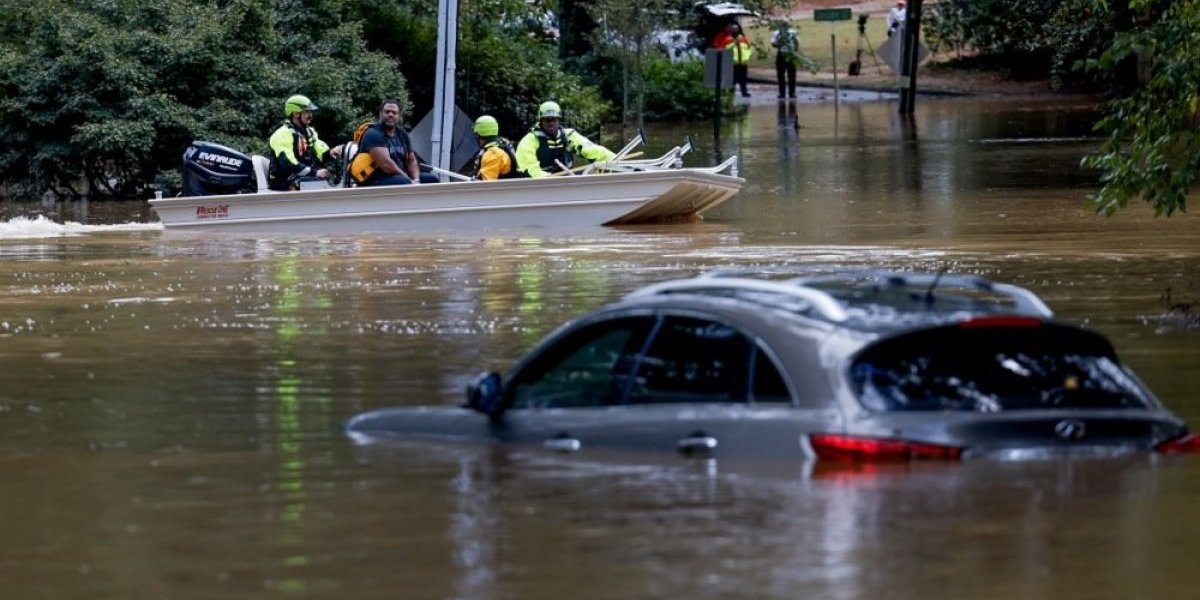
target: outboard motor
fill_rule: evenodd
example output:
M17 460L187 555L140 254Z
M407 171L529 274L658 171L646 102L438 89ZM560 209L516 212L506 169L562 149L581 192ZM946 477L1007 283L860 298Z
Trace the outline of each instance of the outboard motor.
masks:
M183 157L183 192L185 196L197 196L246 193L253 193L257 191L257 184L251 157L228 147L210 142L195 141L186 150Z

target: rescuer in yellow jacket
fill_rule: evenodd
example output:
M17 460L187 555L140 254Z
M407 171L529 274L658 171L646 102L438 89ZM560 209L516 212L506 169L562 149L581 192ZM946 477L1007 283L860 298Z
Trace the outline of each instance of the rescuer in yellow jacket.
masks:
M754 50L747 38L743 33L739 24L731 22L730 27L731 38L723 48L732 51L733 65L733 80L735 85L739 86L742 97L749 97L748 88L748 69L749 61L754 57Z
M489 115L482 115L474 121L473 130L480 148L476 154L473 162L472 177L482 180L489 180L525 177L516 167L517 163L514 150L510 141L499 136L499 125L496 119Z
M616 154L603 146L592 142L587 138L573 129L561 127L561 108L556 102L548 101L539 106L538 116L539 122L520 141L517 147L516 156L519 170L530 177L545 177L562 170L559 163L570 169L573 165L574 156L578 154L593 162L607 162L614 158Z
M298 189L301 182L329 179L330 171L321 166L329 156L339 158L343 146L330 147L320 139L315 129L311 127L312 114L318 107L307 97L299 94L288 97L284 105L284 113L287 121L272 134L269 141L272 156L268 176L269 189L282 191Z

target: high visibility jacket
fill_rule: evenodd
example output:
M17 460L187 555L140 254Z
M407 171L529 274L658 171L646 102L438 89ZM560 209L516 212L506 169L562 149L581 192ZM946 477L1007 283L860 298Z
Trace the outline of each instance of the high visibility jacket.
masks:
M531 177L543 177L562 170L555 162L557 160L569 168L573 165L574 155L578 154L594 162L610 161L616 154L601 145L592 142L585 136L570 128L560 127L556 138L550 138L539 125L535 125L520 141L517 148L516 155L519 170Z
M313 175L328 155L329 146L321 140L314 128L294 125L290 120L279 127L271 136L269 141L272 157L268 175L269 187L274 190L287 190L296 179Z
M506 138L497 137L485 143L474 157L472 176L484 180L504 179L521 177L525 176L516 167L517 162L512 144Z
M739 65L748 64L754 55L754 50L747 39L744 35L740 35L730 40L724 48L732 51L734 64Z

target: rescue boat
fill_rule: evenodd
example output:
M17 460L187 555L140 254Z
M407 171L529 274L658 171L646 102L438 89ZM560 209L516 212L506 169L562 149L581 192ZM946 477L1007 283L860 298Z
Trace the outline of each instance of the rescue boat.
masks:
M739 192L745 180L737 176L737 156L709 168L682 168L682 156L694 147L690 141L654 159L626 160L628 145L612 162L594 164L551 177L478 181L434 168L452 180L436 184L388 186L346 187L319 182L315 189L279 192L266 188L267 157L249 156L217 144L195 141L184 155L184 195L149 200L167 230L310 233L469 231L507 229L553 229L698 221L702 215Z

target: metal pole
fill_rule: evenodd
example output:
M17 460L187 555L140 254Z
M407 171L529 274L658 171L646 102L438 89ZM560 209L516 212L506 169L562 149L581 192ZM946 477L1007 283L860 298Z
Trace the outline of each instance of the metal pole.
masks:
M840 95L838 77L838 66L836 58L836 36L833 27L833 21L830 22L831 34L831 51L833 67L833 78L835 94L835 113L837 111Z
M907 20L899 29L895 34L900 36L901 46L901 51L899 64L900 68L900 74L898 79L899 89L899 113L906 114L911 112L909 105L910 100L908 90L910 79L908 76L910 44L909 36L907 34Z
M720 138L720 120L721 112L720 107L721 96L723 89L723 82L722 77L724 52L721 52L716 55L716 67L714 93L713 113L714 131L714 140L715 144L719 144Z
M908 51L906 55L909 80L907 90L908 96L907 111L911 114L915 107L915 96L917 84L917 70L918 64L921 8L922 0L913 0L911 4L906 5L906 24L911 23L912 27L907 27L905 32Z
M456 89L456 78L457 0L439 0L439 20L436 63L434 111L430 142L431 160L438 169L451 170L450 159L454 121L454 112Z

